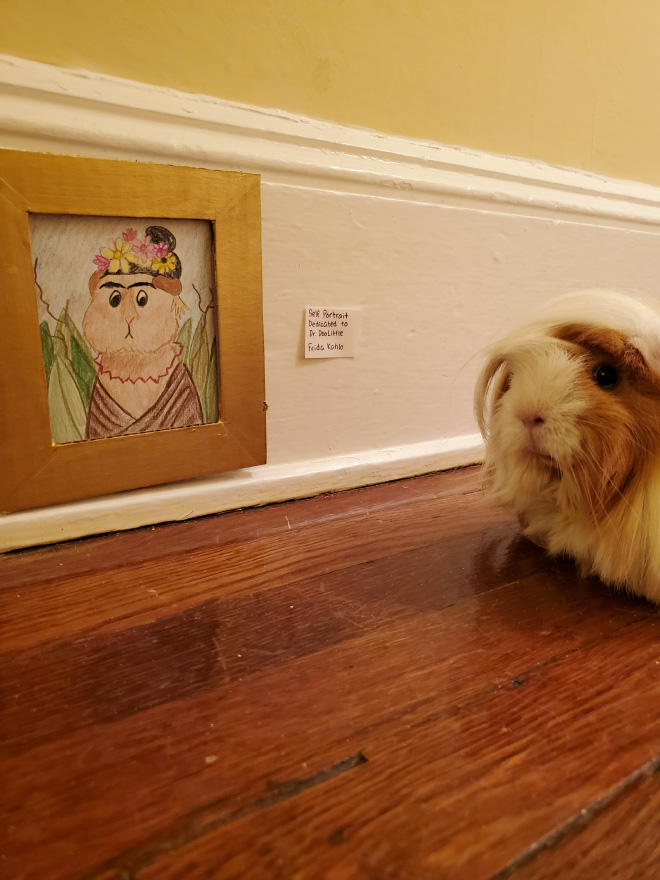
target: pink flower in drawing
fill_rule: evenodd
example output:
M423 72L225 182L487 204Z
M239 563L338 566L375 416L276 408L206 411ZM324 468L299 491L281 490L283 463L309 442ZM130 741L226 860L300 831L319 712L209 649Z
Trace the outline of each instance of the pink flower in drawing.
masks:
M154 254L156 258L168 257L169 252L169 248L167 242L162 241L154 244Z
M124 241L129 242L134 241L137 237L137 231L129 227L122 235Z
M95 256L93 262L97 267L100 271L104 272L108 269L109 265L109 259L99 254Z
M150 266L155 254L155 247L151 240L150 236L145 236L144 240L135 239L133 242L133 251L137 258L137 263L142 267Z

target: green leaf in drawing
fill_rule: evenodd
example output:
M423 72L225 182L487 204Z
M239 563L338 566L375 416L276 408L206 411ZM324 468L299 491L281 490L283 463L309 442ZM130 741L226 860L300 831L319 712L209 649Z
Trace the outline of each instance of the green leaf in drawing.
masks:
M192 336L192 319L188 318L179 330L176 341L182 345L181 359L186 366L190 367L190 359Z
M55 357L53 341L48 323L45 321L40 324L40 332L42 349L46 379L48 384L53 363Z
M211 346L209 360L204 398L206 403L204 410L205 423L217 422L219 417L218 402L218 383L217 360L217 340L214 338Z
M71 340L76 338L79 348L87 359L93 362L93 357L90 349L69 314L65 307L60 314L53 336L62 340L65 351L65 356L70 363L72 362Z
M69 312L65 312L64 319L66 328L71 339L75 339L79 349L86 361L87 361L93 364L93 356L82 334L68 313ZM69 357L72 357L71 352Z
M52 366L48 388L48 400L50 416L52 438L55 443L75 442L84 439L86 422L86 414L75 379L65 359L61 357L56 357Z
M205 326L205 316L202 316L196 328L191 347L191 374L202 403L202 408L204 412L206 411L205 402L205 389L209 363L209 348L208 339Z
M96 367L89 353L88 349L82 347L77 337L72 334L70 340L71 362L76 383L85 409L87 409L93 386L96 378L97 372Z
M55 355L63 359L67 364L78 388L83 405L87 409L97 370L93 360L92 352L65 307L60 314L53 336Z

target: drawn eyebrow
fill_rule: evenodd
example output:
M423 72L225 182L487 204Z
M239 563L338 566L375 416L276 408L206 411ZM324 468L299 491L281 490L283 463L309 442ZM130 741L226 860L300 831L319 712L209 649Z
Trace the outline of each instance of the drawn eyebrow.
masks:
M120 283L111 281L113 282L106 282L99 286L102 288L118 288L123 290L130 289L136 287L142 287L149 286L155 289L155 285L151 282L136 282L131 284L126 287Z

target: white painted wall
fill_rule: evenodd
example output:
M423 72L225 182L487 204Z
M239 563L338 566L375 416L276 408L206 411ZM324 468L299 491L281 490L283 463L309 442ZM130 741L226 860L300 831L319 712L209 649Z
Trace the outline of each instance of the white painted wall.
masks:
M479 460L480 449L471 409L471 396L481 348L549 296L581 287L611 287L622 291L654 293L660 272L660 191L641 184L610 180L530 162L460 150L297 117L0 56L0 146L81 155L137 159L262 172L264 300L268 418L268 465L241 472L0 518L0 550L345 488ZM361 350L355 359L309 360L303 358L303 308L309 304L362 308Z

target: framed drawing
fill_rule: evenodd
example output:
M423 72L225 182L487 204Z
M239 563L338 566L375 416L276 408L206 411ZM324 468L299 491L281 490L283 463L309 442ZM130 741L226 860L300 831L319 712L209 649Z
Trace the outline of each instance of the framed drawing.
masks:
M0 327L0 511L9 512L202 476L266 462L260 231L260 179L258 175L0 150L0 231L6 250L0 262L0 293L3 315Z

